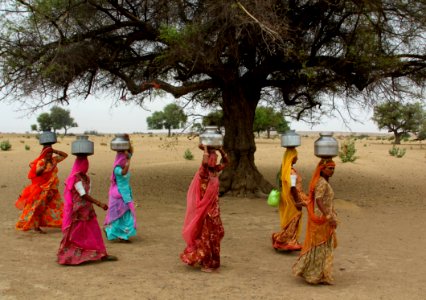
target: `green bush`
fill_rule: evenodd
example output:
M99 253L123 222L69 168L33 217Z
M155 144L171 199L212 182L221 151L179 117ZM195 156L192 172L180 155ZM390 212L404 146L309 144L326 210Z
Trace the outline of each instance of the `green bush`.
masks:
M343 163L348 162L354 162L358 157L355 156L356 150L355 145L355 141L351 139L344 141L341 146L341 150L339 152L339 156L341 160Z
M28 150L26 151L30 150L30 146L29 145L25 145L25 150Z
M11 149L12 147L9 141L7 140L3 140L0 144L0 149L3 151L7 151Z
M194 158L193 154L192 153L189 149L186 149L184 153L184 156L183 157L187 160L193 160Z
M389 153L390 155L395 157L400 158L404 156L406 152L406 149L404 148L400 148L393 146L389 151Z

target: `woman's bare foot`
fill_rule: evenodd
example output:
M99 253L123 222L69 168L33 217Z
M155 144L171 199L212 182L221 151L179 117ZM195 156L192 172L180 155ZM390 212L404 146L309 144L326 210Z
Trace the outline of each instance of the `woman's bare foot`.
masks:
M218 269L208 268L202 267L201 270L202 272L209 273L218 273L219 271Z
M38 233L42 234L46 234L46 232L44 231L39 227L35 228L34 231L36 231Z

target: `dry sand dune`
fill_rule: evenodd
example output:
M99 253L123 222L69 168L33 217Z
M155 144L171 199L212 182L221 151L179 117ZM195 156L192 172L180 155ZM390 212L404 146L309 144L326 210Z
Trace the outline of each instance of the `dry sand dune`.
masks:
M267 206L265 199L222 197L220 201L225 233L221 252L222 266L219 273L206 274L183 265L177 257L185 246L180 233L185 211L186 190L200 162L202 153L197 148L197 141L181 137L176 140L158 136L134 135L135 153L131 166L132 184L137 205L138 237L130 244L105 242L109 253L119 257L119 261L91 264L74 267L66 267L56 264L56 252L62 236L60 230L50 229L46 235L15 231L14 226L19 214L13 203L27 183L28 163L38 155L40 147L33 135L0 135L0 141L9 140L12 145L12 151L0 151L1 168L0 177L0 299L149 299L424 299L426 294L426 220L426 147L414 142L401 145L408 150L402 159L389 156L390 143L373 137L356 141L358 161L344 164L337 158L336 172L331 182L336 194L336 207L341 221L337 230L339 246L336 250L334 269L336 283L332 286L311 286L291 275L291 267L297 257L297 253L287 254L277 253L271 248L270 234L279 229L279 218L276 209ZM110 136L90 137L95 143L95 155L90 158L90 174L93 181L93 196L107 202L109 178L115 153L109 149ZM283 150L278 139L257 139L256 165L267 179L273 182L282 158ZM314 135L303 136L296 167L305 179L305 188L318 159L313 154ZM71 168L74 159L72 155L59 166L60 181L64 180ZM60 138L56 148L69 152L73 137ZM196 158L192 161L184 160L183 153L189 148ZM104 220L104 212L97 208L99 222ZM31 150L25 150L27 144Z

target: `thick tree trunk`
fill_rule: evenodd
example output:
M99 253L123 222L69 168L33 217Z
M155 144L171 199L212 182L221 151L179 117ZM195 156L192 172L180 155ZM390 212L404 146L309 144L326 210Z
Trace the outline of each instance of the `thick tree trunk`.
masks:
M230 160L230 165L221 173L220 182L220 193L229 193L236 196L249 197L256 197L263 196L271 191L273 185L266 181L255 165L254 160L254 154L256 150L253 129L253 124L256 106L260 98L260 94L252 91L243 90L242 86L237 86L233 85L223 91L223 102L222 106L224 114L225 135L224 138L224 148L227 153Z
M400 133L396 131L394 131L395 140L394 141L395 144L400 145L401 141L401 139L402 133Z

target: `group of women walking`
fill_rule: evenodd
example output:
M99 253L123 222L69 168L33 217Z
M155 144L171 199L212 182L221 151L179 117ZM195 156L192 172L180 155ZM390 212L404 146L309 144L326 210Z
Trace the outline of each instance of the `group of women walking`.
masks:
M62 228L63 236L57 254L57 260L59 264L68 265L76 265L92 261L107 260L117 260L116 256L108 255L106 249L94 207L94 204L107 211L104 226L104 231L107 239L128 242L131 237L136 235L136 219L132 191L130 185L130 175L129 168L133 149L117 152L110 181L109 200L108 205L90 196L91 182L88 174L89 166L88 155L77 155L70 173L65 182L63 203L58 191L59 181L57 175L57 164L67 158L67 154L48 145L44 147L39 157L30 164L30 170L28 174L31 184L25 187L15 204L22 212L15 229L27 231L32 229L40 233L46 233L40 227Z
M316 168L310 182L308 196L303 192L301 176L297 172L294 166L297 160L297 151L295 147L288 147L283 158L281 173L281 200L279 204L279 211L281 227L281 231L272 235L272 243L275 250L294 251L302 251L292 269L294 275L303 277L310 284L333 284L332 274L333 250L336 246L335 230L337 225L337 219L333 204L334 200L334 193L328 181L334 172L335 164L331 158L322 158ZM308 217L305 240L302 246L299 242L301 227L302 207L306 207Z
M41 227L61 227L63 235L57 255L59 264L68 265L77 265L86 262L104 260L117 260L116 256L108 255L94 208L94 204L107 211L103 229L107 239L128 242L130 238L136 235L136 214L130 182L130 165L133 149L118 151L114 162L110 179L109 200L108 205L90 196L91 184L88 173L89 163L87 155L77 155L71 171L65 182L63 205L58 190L57 164L67 158L67 154L50 146L44 146L39 157L30 163L29 177L31 184L24 189L16 202L16 208L23 210L15 229L27 231L32 229L44 234ZM331 159L321 159L311 180L308 195L303 192L301 176L297 172L294 166L298 158L296 148L290 146L284 154L280 173L281 197L279 208L281 231L272 234L273 249L285 251L300 251L300 255L293 267L293 273L303 277L308 282L314 284L321 283L332 284L332 273L333 249L336 245L335 230L337 223L333 203L334 193L327 180L333 175L335 164ZM205 272L212 272L220 268L220 243L225 234L220 216L219 199L219 175L229 162L228 157L222 147L212 147L200 144L199 148L204 152L201 165L194 176L187 193L187 206L182 233L186 246L180 257L183 263L200 269ZM301 228L302 207L306 208L308 216L306 235L303 245L299 243ZM221 156L218 162L218 152Z

